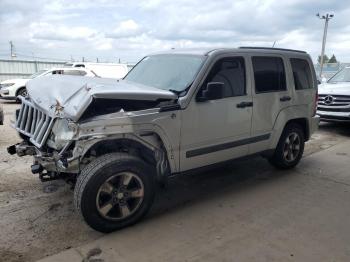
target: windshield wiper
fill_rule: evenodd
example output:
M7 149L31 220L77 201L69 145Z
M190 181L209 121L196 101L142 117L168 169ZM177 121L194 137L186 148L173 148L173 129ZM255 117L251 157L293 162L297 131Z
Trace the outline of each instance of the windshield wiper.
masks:
M192 86L193 82L191 82L186 88L180 91L178 90L170 89L168 90L174 93L178 96L181 96L181 94L186 94L186 93L191 86Z
M173 90L175 89L170 89L168 90L174 93L178 96L184 91Z

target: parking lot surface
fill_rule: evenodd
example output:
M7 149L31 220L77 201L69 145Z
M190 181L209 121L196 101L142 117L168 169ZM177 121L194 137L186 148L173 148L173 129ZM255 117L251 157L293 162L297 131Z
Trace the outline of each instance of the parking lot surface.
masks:
M71 188L60 181L42 183L30 172L31 158L11 156L6 153L6 147L20 141L15 132L9 125L9 121L18 105L10 102L2 102L5 114L5 125L0 127L0 261L35 261L43 258L47 261L92 261L97 258L103 261L350 261L350 204L350 125L322 124L319 130L306 145L305 157L296 169L289 171L279 171L270 166L265 159L257 157L247 160L237 161L226 167L201 174L173 178L166 189L160 190L153 209L145 220L135 226L107 235L95 232L86 225L75 212L72 203L73 197ZM48 256L64 251L52 257Z

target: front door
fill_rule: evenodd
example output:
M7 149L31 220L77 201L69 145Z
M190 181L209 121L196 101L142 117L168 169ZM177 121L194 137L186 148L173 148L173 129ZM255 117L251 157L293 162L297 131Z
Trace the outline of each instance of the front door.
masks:
M219 58L214 64L197 94L182 113L182 119L180 153L180 169L183 171L216 163L246 155L248 151L248 145L250 137L252 112L251 82L247 82L245 61L244 57L226 57L224 58ZM207 86L211 82L224 83L223 98L200 102L197 98Z

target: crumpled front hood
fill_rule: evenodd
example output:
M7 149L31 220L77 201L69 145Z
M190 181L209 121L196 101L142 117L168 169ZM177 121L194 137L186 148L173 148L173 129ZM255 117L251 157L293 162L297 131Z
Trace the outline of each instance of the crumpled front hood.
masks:
M155 101L159 99L177 99L177 95L169 91L142 85L122 80L99 78L92 78L76 76L61 76L46 76L33 79L27 83L27 90L32 102L33 102L44 111L52 116L57 115L76 121L79 119L94 98L133 100L138 100Z
M320 94L325 94L344 95L350 95L350 82L344 82L340 83L333 83L335 84L329 83L324 83L318 86L319 95Z

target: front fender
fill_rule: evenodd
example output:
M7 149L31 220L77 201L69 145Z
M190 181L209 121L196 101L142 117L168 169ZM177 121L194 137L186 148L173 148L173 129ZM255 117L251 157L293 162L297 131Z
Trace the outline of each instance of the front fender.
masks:
M94 131L95 133L81 137L77 140L73 155L80 155L82 160L91 148L98 143L105 141L128 139L142 144L143 145L153 151L165 149L167 154L171 172L178 172L178 167L177 163L173 154L174 149L167 136L163 130L157 125L142 125L142 128L134 125L124 125L120 130L119 126L119 132L124 131L121 133L116 133L116 130L113 131L106 127L102 127L106 133L98 132L95 127ZM116 129L116 126L113 127Z

